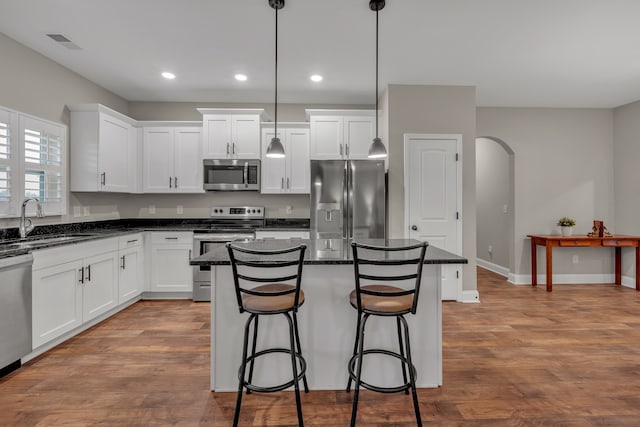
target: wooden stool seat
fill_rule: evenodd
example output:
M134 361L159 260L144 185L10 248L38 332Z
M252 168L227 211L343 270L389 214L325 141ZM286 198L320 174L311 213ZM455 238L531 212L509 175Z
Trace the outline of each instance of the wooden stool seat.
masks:
M394 313L405 312L411 309L414 300L413 295L393 295L385 296L369 295L363 293L361 296L361 303L364 310L387 313ZM395 293L404 291L404 289L389 285L382 285L374 284L361 286L362 290L386 293ZM349 296L351 305L357 309L357 291L354 289Z
M295 302L295 286L281 283L271 283L253 288L252 291L257 291L263 293L277 293L289 290L292 292L284 295L278 295L272 296L244 294L242 297L244 308L250 312L278 312L293 309ZM304 292L300 289L299 296L299 305L302 305L304 301Z

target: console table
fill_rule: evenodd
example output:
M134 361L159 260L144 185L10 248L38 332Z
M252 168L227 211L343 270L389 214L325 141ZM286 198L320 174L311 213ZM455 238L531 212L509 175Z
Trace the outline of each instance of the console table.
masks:
M537 286L537 258L536 249L537 245L546 247L546 291L552 292L552 251L553 247L611 247L615 248L615 285L621 285L622 258L621 253L622 247L635 247L635 263L636 267L635 284L636 290L640 290L640 237L636 236L629 236L617 235L601 237L579 236L541 235L528 235L531 239L531 264L532 286Z

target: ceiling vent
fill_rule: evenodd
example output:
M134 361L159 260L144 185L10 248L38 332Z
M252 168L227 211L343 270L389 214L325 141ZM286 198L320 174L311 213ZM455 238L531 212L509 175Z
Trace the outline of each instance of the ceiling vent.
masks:
M81 48L70 40L70 39L65 36L61 34L47 34L48 37L57 42L68 49L77 50L81 49Z

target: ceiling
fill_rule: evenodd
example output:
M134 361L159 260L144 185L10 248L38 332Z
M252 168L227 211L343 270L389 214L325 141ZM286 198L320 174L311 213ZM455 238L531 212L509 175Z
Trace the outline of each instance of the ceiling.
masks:
M447 85L476 85L478 106L563 107L614 107L640 99L640 0L389 0L380 14L380 87L390 84ZM129 101L260 102L272 102L274 85L274 12L264 0L0 0L0 31ZM375 13L369 10L367 0L286 0L286 7L279 12L279 101L289 103L374 104L375 82ZM82 49L73 51L46 37L46 33L61 33ZM178 75L174 81L163 80L159 73L168 70ZM317 72L325 77L320 84L311 83L309 76ZM245 73L249 78L244 84L233 79L235 73Z

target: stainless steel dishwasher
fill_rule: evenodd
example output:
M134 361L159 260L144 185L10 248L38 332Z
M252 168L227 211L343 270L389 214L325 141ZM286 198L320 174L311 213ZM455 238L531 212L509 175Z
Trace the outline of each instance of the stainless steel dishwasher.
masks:
M0 259L0 377L21 366L21 358L31 352L32 348L32 268L33 258L31 254L17 256Z

